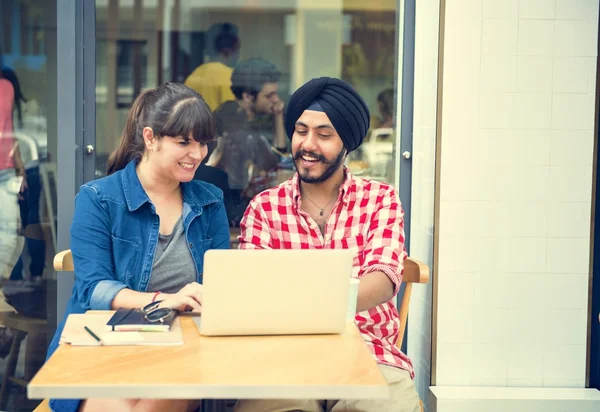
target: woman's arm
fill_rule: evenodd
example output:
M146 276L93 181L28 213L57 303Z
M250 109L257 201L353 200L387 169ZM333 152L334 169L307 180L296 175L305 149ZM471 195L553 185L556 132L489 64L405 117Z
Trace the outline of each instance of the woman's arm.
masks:
M13 155L13 161L17 176L22 177L21 185L19 191L19 199L22 200L23 198L23 193L27 191L28 186L25 166L22 160L18 143L15 144Z
M119 308L140 308L152 302L152 301L156 294L156 292L148 293L135 291L130 289L125 288L120 290L115 296L111 303L111 309L115 310ZM160 293L156 298L156 300L163 300L167 298L168 294Z
M18 176L26 177L26 171L20 152L19 145L15 140L15 145L13 153L13 158L14 166Z
M101 310L112 309L112 302L118 292L128 287L115 277L115 270L113 262L113 248L109 215L105 205L100 201L97 191L92 186L83 185L76 197L74 217L71 228L71 249L76 270L75 283L75 289L76 295L82 307L86 309Z
M109 215L104 205L99 199L98 194L93 187L84 184L76 198L75 212L71 230L71 248L76 269L75 287L80 304L86 309L99 310L105 310L123 308L137 308L142 307L151 302L156 295L156 292L149 293L132 290L124 283L115 277L115 269L113 265L113 245ZM188 306L198 309L200 300L194 287L188 285L176 294L160 294L156 299L170 302L170 307L179 308Z

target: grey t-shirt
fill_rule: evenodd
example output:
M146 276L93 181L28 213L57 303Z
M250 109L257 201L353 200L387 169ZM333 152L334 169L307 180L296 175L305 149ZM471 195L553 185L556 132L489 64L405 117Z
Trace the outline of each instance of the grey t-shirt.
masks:
M197 280L195 263L188 247L184 231L183 220L181 217L175 225L171 234L167 235L159 234L158 245L157 243L150 279L147 290L149 291L160 291L166 293L175 293L188 284Z

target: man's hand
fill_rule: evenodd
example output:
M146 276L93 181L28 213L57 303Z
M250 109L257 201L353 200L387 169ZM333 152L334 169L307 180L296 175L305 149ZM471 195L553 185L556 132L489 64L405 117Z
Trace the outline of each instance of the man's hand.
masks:
M284 110L285 103L281 100L280 100L274 104L272 108L272 111L274 115L282 115Z
M273 130L274 136L273 141L275 148L283 148L287 146L287 136L285 131L284 120L284 103L282 100L278 100L272 107L273 117Z

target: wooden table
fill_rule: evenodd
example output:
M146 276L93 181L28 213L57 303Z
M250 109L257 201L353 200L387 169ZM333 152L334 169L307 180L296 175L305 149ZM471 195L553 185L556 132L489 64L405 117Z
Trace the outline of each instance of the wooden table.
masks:
M355 325L351 322L343 335L216 337L200 336L190 317L182 317L184 346L132 346L74 347L62 344L28 385L28 398L88 398L93 397L114 398L219 399L261 399L278 398L301 399L372 399L389 397L388 386Z

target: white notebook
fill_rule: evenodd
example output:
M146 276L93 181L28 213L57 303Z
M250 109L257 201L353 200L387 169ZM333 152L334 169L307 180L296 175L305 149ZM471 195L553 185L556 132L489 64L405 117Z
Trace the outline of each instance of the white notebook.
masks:
M69 344L75 346L102 346L99 342L84 329L85 325L97 336L102 340L102 345L113 346L148 345L183 345L183 340L182 331L179 318L176 318L173 323L169 332L140 332L106 331L105 328L106 324L113 314L113 310L100 313L96 312L91 314L70 314L63 330L60 341L61 344Z

